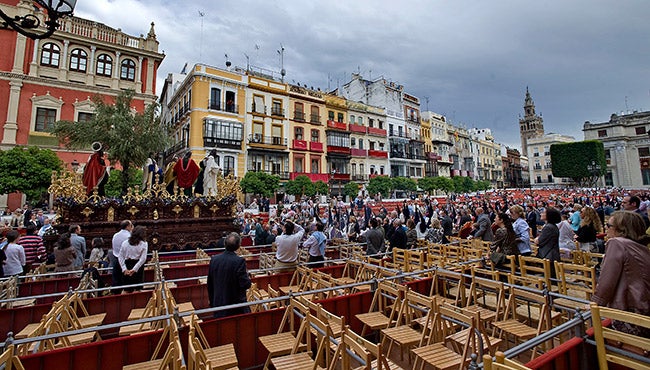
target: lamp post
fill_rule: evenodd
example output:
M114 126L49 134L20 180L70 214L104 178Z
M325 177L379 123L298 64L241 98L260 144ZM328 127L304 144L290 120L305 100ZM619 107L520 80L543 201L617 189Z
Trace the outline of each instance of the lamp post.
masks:
M36 11L44 10L47 14L46 20L43 23L35 13L29 13L22 15L16 15L12 17L6 14L0 10L0 18L2 18L2 22L0 22L0 27L5 28L10 27L19 33L32 39L44 39L50 37L60 25L58 19L68 16L72 16L75 5L77 0L33 0L33 5ZM41 27L44 26L46 30L43 34L31 31Z
M74 173L76 174L79 168L79 163L76 159L73 159L72 163L71 161L71 167Z
M596 191L598 195L599 200L600 200L600 196L598 186L598 182L602 168L601 165L594 160L592 160L590 164L587 165L587 170L591 173L592 177L595 181L595 185Z

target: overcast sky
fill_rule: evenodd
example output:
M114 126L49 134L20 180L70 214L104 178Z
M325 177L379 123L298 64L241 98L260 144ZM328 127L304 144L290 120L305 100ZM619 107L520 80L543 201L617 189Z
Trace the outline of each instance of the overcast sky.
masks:
M327 89L349 81L351 73L360 71L364 77L374 79L381 76L405 86L405 91L421 99L422 108L446 115L454 124L491 129L498 142L519 148L518 118L522 115L526 86L530 90L538 112L542 114L546 131L572 135L578 140L583 140L582 126L585 121L606 122L613 112L650 110L650 0L572 0L568 1L496 0L437 0L407 1L362 0L226 1L194 0L175 1L157 0L79 0L75 12L77 16L101 22L132 35L146 34L152 20L165 58L159 70L158 92L167 73L180 71L187 61L190 66L199 62L223 68L226 52L234 65L245 67L247 54L251 65L280 71L280 60L277 51L283 44L286 81Z

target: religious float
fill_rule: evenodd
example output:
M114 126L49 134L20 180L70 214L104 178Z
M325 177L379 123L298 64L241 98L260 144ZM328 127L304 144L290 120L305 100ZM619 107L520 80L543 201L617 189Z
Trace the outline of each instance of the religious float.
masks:
M102 237L106 241L110 241L114 233L118 231L120 222L127 219L138 225L146 226L150 251L157 250L167 251L214 247L223 232L240 231L234 216L238 197L241 193L238 180L231 176L217 178L217 195L196 197L185 195L180 187L171 195L166 189L166 184L156 182L149 189L129 188L126 195L118 198L99 196L96 188L89 196L79 175L68 171L58 174L53 172L52 183L49 190L57 210L57 215L53 225L57 233L51 233L44 238L50 248L57 240L57 235L67 231L70 225L77 224L81 226L83 235L87 240L87 246L94 237Z

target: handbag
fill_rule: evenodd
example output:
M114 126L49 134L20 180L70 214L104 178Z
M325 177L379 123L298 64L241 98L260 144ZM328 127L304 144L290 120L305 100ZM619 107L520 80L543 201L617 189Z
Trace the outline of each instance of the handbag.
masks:
M496 251L491 253L489 257L491 262L495 265L498 266L506 262L506 254L501 252L496 252Z

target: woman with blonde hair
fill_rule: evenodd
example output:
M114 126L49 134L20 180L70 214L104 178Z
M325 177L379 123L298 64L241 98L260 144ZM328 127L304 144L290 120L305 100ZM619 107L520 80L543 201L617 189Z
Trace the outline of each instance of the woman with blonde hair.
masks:
M587 252L595 252L597 247L596 246L597 234L602 232L602 228L599 217L594 209L590 207L583 207L580 211L580 219L581 217L580 225L576 233L575 239L578 241L580 249Z
M650 236L644 233L646 229L644 220L639 214L629 211L619 211L612 214L606 225L608 239L602 264L599 280L591 300L599 305L644 315L650 315L650 265L650 250L647 245L650 240ZM617 330L634 335L650 338L650 329L626 323L614 321L611 326Z
M513 221L512 225L515 232L516 237L519 241L517 245L520 254L524 256L529 256L532 254L532 250L530 246L530 235L529 226L525 219L525 214L524 209L518 205L514 205L509 208L510 216Z

